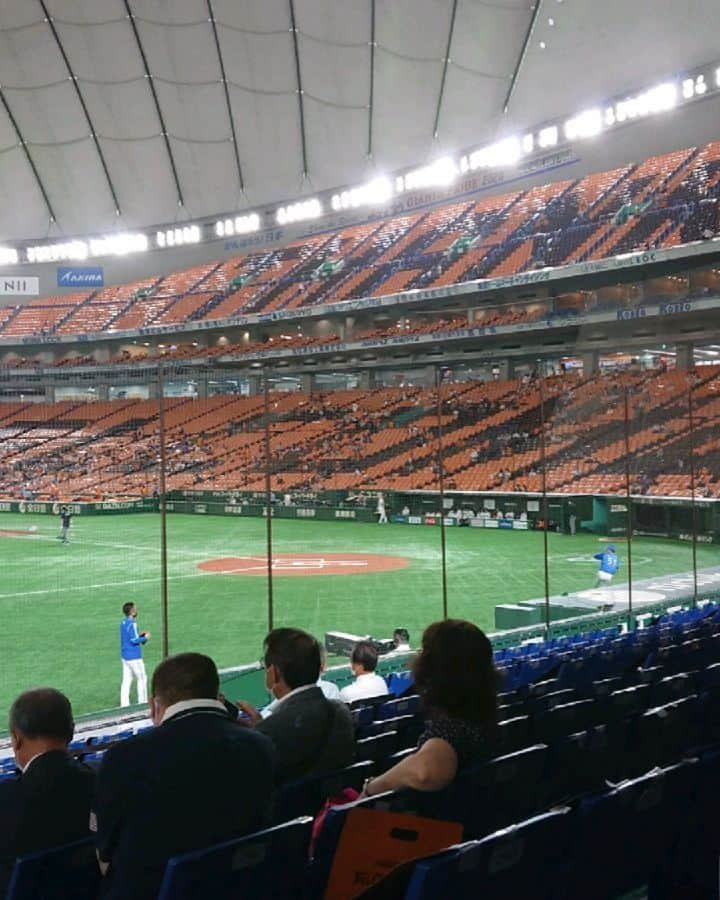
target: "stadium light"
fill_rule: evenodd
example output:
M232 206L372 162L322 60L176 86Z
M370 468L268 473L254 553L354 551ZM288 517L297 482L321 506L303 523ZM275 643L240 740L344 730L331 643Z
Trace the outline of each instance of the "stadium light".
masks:
M157 247L162 248L198 243L201 237L201 232L198 225L188 225L156 232L156 243Z
M331 199L332 210L337 211L369 205L377 205L385 203L393 196L393 183L386 177L382 176L356 188L352 188L333 195Z
M565 123L564 129L565 135L568 140L572 140L578 138L587 138L595 136L601 132L603 128L603 115L600 109L594 108L582 112Z
M110 235L89 240L89 252L92 257L113 256L120 256L138 252L146 252L149 248L149 242L147 236L141 232L132 234L124 233L125 234Z
M615 121L619 123L672 109L677 105L678 93L677 85L673 82L665 82L634 97L630 97L615 104Z
M66 242L53 244L30 246L26 248L26 258L28 262L37 263L67 261L79 261L87 259L89 252L88 244L80 239Z
M495 167L514 164L519 160L522 154L522 148L520 140L516 137L509 137L472 152L468 157L468 167L470 171L480 168Z
M317 218L322 215L323 209L321 202L317 197L312 199L301 201L281 207L276 211L276 221L281 225L289 224L294 222Z
M548 126L541 129L538 134L538 144L540 148L545 148L557 145L559 133L557 126Z
M451 157L445 156L426 166L413 170L396 178L396 190L400 192L430 187L450 185L458 176L458 165Z
M0 265L12 265L17 264L19 257L18 251L14 248L8 247L0 247Z
M218 237L238 235L258 231L260 227L260 218L258 214L254 212L246 215L216 221L215 226L215 233Z

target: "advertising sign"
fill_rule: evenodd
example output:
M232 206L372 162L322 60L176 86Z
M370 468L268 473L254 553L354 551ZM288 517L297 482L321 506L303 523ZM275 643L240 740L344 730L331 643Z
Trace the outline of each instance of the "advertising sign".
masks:
M77 267L63 266L57 268L57 287L74 287L79 288L96 287L100 287L104 286L104 272L102 267Z
M39 277L13 276L6 276L0 275L0 296L38 296L40 291L39 282Z

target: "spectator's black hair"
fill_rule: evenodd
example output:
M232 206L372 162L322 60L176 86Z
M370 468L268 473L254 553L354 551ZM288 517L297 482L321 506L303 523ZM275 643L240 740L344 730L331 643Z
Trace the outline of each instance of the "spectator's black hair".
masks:
M396 646L400 644L409 644L410 639L409 632L406 628L396 628L393 633L393 640Z
M492 646L484 633L474 624L463 620L449 619L431 624L423 633L422 648L412 665L416 688L423 698L424 707L432 714L479 723L494 723L497 713L497 691L498 677L494 666Z
M132 610L135 606L135 602L129 601L124 603L122 607L122 611L125 616L129 616Z
M276 666L283 680L291 689L316 683L320 675L321 661L321 652L319 643L313 636L301 630L292 628L277 628L270 632L264 640L264 667Z
M51 688L37 688L25 692L18 696L12 705L9 715L9 730L20 733L30 739L43 738L54 739L69 743L73 736L74 728L72 709L69 699L58 690Z
M361 665L366 672L374 672L378 663L378 652L370 641L360 641L354 645L351 657L351 662L357 665Z
M219 690L219 678L217 668L213 660L209 657L201 654L188 652L170 656L159 664L153 673L151 694L168 706L184 700L205 699L217 700Z

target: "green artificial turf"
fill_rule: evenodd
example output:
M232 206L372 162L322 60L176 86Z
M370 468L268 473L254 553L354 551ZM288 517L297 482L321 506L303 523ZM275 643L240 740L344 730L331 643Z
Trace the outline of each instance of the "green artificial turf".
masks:
M118 629L123 601L134 600L139 608L138 626L153 633L144 655L149 673L161 657L160 517L154 513L73 518L69 545L57 541L58 521L45 516L1 514L0 529L38 528L36 535L0 535L0 613L3 619L0 646L0 710L21 690L32 685L51 684L69 693L77 714L117 705L120 677ZM275 624L300 626L320 636L328 629L388 637L396 625L408 627L415 645L424 626L442 616L440 530L434 527L284 520L273 521L274 551L325 553L367 552L403 556L410 561L409 567L387 573L273 578ZM263 554L265 546L265 520L171 514L168 520L169 651L196 650L210 654L222 668L258 659L268 622L266 578L202 573L197 563L219 557ZM468 618L487 630L493 630L495 604L544 596L543 533L448 528L447 533L448 614ZM594 535L548 535L550 594L592 587L596 565L591 556L603 546ZM692 570L690 544L640 537L633 542L634 579ZM698 546L698 567L720 564L720 551L712 546ZM616 581L627 579L626 564ZM627 554L622 544L618 546L622 562Z

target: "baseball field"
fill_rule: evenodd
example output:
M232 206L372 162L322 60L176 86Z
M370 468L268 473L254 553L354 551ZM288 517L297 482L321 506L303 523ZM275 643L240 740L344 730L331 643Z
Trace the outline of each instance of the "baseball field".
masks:
M160 517L152 513L73 518L68 545L58 540L58 518L4 513L0 517L0 711L24 687L49 683L69 693L77 714L118 705L120 672L118 633L122 603L131 599L138 605L138 626L152 633L144 655L149 674L161 655ZM415 645L424 626L442 614L440 529L432 527L280 520L273 521L273 585L275 625L298 625L321 637L327 629L389 637L395 626L406 626ZM210 654L222 668L258 660L268 623L267 561L265 554L266 524L262 519L173 514L168 516L169 652L193 649ZM447 533L447 580L449 615L469 618L488 631L493 629L495 604L544 596L543 533L448 528ZM597 563L591 558L603 545L596 536L548 534L550 594L583 590L593 585ZM691 571L691 545L663 539L638 538L633 541L633 579ZM697 547L698 568L720 564L720 552L710 544ZM616 582L627 580L626 552L620 544L621 569Z

